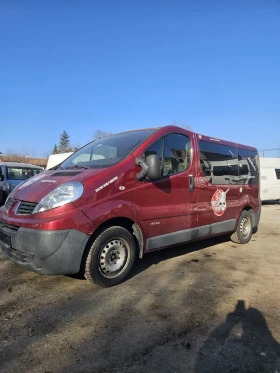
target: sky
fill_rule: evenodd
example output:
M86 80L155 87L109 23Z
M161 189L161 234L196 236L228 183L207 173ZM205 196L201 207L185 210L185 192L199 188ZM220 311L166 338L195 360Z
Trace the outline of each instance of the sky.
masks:
M70 136L71 143L83 145L92 140L94 132L98 129L114 133L139 128L164 126L175 122L180 125L189 125L195 132L256 147L261 150L280 148L280 0L91 0L0 0L0 152L5 153L12 150L40 157L53 150L54 144L58 144L61 131L66 130ZM265 152L266 156L280 155L280 151Z

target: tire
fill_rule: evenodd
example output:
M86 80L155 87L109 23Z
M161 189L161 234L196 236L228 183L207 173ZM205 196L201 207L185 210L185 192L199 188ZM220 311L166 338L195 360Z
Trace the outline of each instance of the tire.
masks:
M252 213L249 211L244 210L241 214L238 223L236 232L234 232L231 236L231 240L235 243L240 244L244 244L248 243L251 239L253 231L252 217Z
M128 230L119 226L113 226L104 230L98 235L96 237L90 248L86 258L84 275L87 280L102 287L109 287L114 286L122 282L126 279L134 264L136 257L136 245L133 237Z

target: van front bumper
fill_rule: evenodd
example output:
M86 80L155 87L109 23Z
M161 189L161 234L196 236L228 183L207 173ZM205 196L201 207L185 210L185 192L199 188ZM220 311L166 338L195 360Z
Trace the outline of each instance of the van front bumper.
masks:
M51 275L70 274L74 274L79 272L84 250L88 241L89 236L84 233L74 229L49 231L24 228L19 228L0 221L0 249L8 258L27 269L38 273Z

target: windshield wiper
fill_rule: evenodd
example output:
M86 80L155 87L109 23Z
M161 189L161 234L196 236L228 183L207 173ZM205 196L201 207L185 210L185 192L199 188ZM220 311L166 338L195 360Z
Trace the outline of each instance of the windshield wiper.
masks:
M89 169L89 167L80 165L74 165L76 166L70 166L64 168L66 169Z

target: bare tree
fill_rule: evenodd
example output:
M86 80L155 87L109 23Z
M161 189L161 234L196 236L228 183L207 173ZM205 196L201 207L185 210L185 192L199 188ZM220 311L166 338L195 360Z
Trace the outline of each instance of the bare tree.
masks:
M186 124L187 123L181 123L181 124L179 123L174 119L172 124L174 125L190 131L194 131L193 130L191 126Z
M36 157L36 154L33 149L28 148L24 148L20 150L18 149L14 149L11 148L7 149L5 154L8 156L12 156L27 157Z
M188 130L189 131L193 131L192 127L189 125L183 124L179 127L183 127L181 128Z
M48 150L49 151L45 151L43 154L44 158L49 158L50 155L55 154L57 153L53 153L53 151Z
M71 144L70 148L72 152L75 152L81 148L83 146L79 143L75 143L77 144Z
M101 139L108 136L112 134L111 132L103 131L98 129L94 132L93 136L93 140L96 140Z
M15 162L24 163L28 163L28 160L31 158L35 158L36 156L36 155L32 149L20 149L22 150L12 149L10 148L5 152L6 156L10 157L11 160Z

